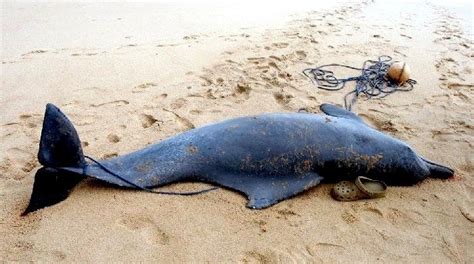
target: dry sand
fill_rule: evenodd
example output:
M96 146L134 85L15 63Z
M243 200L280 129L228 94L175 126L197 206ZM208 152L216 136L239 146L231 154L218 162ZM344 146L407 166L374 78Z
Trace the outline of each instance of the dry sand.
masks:
M169 262L249 262L253 263L284 262L377 262L474 263L473 99L474 95L472 32L467 34L457 9L423 2L398 5L368 2L342 5L327 11L315 11L297 14L284 24L238 29L231 33L218 30L181 37L177 40L149 38L134 39L134 32L152 32L153 23L134 23L113 15L104 16L106 27L90 26L80 40L72 27L76 14L90 15L89 20L100 19L102 10L93 15L76 6L63 14L52 6L41 16L24 7L4 5L2 9L2 65L0 153L0 259L5 261L78 262ZM344 92L328 92L316 89L301 74L302 69L312 65L336 62L359 66L364 60L378 58L382 53L411 64L412 76L419 82L410 93L398 93L380 100L359 101L354 110L374 127L409 143L422 155L456 169L456 178L449 180L427 180L415 186L390 188L386 198L346 203L336 202L329 195L330 185L324 184L265 210L257 211L245 208L245 197L224 189L193 197L169 197L112 188L91 180L81 183L64 202L24 217L19 216L27 204L38 164L36 156L45 103L52 102L62 108L76 126L87 154L101 159L124 154L191 128L232 117L269 112L293 112L303 107L318 113L319 104L329 102L341 104ZM208 185L186 183L163 188L176 191L201 189ZM58 44L53 35L43 34L51 27L56 27L70 43ZM22 23L37 32L32 43ZM103 46L80 45L95 37ZM111 29L122 37L106 36ZM137 16L152 16L146 9ZM59 13L68 20L56 19ZM354 73L341 70L341 75Z

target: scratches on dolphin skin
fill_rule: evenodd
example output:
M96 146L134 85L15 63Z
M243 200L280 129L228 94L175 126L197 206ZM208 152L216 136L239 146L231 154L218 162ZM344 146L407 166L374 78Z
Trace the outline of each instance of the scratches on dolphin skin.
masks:
M354 167L360 166L360 164L364 164L365 167L366 165L367 171L368 171L374 168L375 168L379 161L383 160L383 153L371 155L366 155L360 154L356 152L352 148L348 148L342 147L344 148L337 148L338 151L341 151L341 153L351 153L352 155L342 161L344 163Z

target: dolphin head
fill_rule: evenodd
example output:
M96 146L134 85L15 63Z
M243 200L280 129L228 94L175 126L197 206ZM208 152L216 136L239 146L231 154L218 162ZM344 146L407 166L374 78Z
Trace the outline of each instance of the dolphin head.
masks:
M385 164L384 170L389 170L389 173L385 173L377 172L383 177L379 177L389 185L404 186L413 185L427 178L433 178L446 179L452 177L454 174L454 170L446 166L441 165L428 160L418 155L412 148L406 145L403 148L399 149L389 162Z

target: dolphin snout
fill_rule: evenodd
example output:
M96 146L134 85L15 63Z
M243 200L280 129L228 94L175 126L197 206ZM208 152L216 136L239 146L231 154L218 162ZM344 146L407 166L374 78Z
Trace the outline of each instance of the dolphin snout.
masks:
M454 170L446 166L434 163L434 162L421 158L425 163L428 168L430 173L429 177L434 178L446 179L451 177L454 176Z

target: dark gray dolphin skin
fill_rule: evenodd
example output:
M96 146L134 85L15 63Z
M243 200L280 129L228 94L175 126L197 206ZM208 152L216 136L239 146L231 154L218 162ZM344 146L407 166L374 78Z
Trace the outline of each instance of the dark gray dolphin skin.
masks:
M453 170L420 157L406 143L384 134L368 126L355 114L333 105L323 104L320 108L326 115L307 113L278 113L236 118L190 130L138 151L112 159L99 161L104 167L85 161L79 138L71 122L55 105L47 104L38 155L39 162L44 166L37 171L30 203L24 214L63 201L75 185L86 177L92 177L111 184L132 188L139 186L151 188L181 181L198 181L219 185L245 194L249 200L247 207L257 209L262 209L302 192L324 181L354 180L356 176L362 175L383 181L390 185L412 185L428 177L444 179L453 176ZM113 175L110 171L120 175L125 181Z

